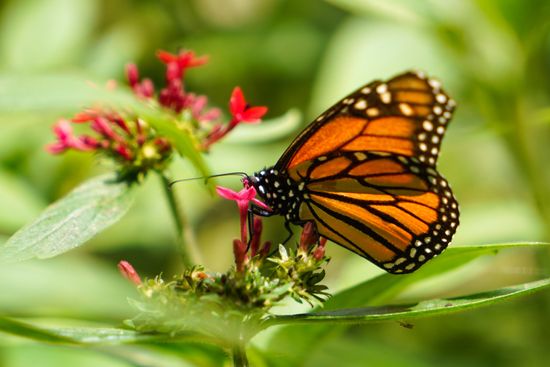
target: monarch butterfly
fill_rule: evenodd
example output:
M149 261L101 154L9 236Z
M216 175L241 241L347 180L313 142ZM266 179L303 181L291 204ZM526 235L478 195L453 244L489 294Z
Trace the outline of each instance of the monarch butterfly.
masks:
M374 81L356 90L323 113L300 134L286 150L276 164L253 174L249 179L261 198L273 211L267 211L254 204L251 211L260 216L283 215L288 223L303 225L311 220L320 235L366 258L388 272L398 274L413 272L448 246L459 223L458 205L447 182L435 169L441 142L456 104L442 89L439 82L419 72L406 72L386 81Z

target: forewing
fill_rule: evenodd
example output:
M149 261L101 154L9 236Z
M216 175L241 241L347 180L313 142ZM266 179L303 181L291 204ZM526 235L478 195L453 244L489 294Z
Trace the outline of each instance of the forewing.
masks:
M420 162L432 167L436 165L441 141L452 116L455 103L441 88L439 82L425 77L422 73L406 72L385 82L375 81L359 89L340 101L320 116L301 133L285 152L276 165L279 169L288 170L307 162L334 152L386 152L408 157L417 157Z
M314 221L320 234L370 260L388 272L405 273L413 271L447 247L458 225L458 205L446 181L436 170L421 163L418 159L400 155L376 153L348 152L335 154L324 159L312 161L304 173L309 179L305 181L306 197L301 207L300 218L305 221Z

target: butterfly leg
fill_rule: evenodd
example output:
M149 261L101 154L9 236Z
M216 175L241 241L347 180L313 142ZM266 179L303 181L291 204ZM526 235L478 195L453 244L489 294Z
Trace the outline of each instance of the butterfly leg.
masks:
M254 232L254 227L253 223L254 219L254 212L253 210L249 208L247 214L247 222L249 237L247 244L246 253L250 250L252 239L255 233Z
M247 217L247 224L248 228L249 238L247 245L247 251L249 251L252 239L255 233L254 230L254 215L257 215L263 217L268 217L274 215L274 213L265 210L256 206L252 205L248 210Z

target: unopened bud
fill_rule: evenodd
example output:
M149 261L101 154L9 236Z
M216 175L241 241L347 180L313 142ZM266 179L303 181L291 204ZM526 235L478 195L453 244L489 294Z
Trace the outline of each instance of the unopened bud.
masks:
M242 241L236 238L233 242L233 250L235 258L235 262L236 266L238 272L242 272L244 270L244 266L247 261L248 261L247 253L247 244Z
M317 241L318 237L316 232L314 223L312 222L308 222L304 225L303 230L300 239L299 247L303 252L307 253L312 245Z
M313 255L314 259L318 261L322 259L325 255L325 248L327 240L326 238L322 237L321 237L319 241L319 243L316 249L314 250Z
M142 282L140 277L133 267L129 262L123 260L118 263L118 268L122 275L136 285L140 285Z

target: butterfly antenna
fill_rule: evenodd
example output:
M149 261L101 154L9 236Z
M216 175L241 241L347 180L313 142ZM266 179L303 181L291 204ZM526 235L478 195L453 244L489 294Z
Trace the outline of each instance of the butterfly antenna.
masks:
M231 173L226 173L218 174L207 176L203 176L190 178L182 179L175 180L170 182L168 185L171 188L174 184L182 182L205 179L205 183L207 183L209 179L217 177L230 176L239 175L243 177L247 177L248 179L248 174L244 172L229 172Z

